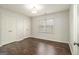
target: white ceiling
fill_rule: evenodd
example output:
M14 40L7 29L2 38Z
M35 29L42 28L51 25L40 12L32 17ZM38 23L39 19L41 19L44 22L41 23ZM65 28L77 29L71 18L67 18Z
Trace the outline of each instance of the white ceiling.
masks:
M36 14L31 13L31 9L30 11L29 9L25 7L25 4L0 4L0 7L8 9L14 11L24 14L31 17L35 16L44 15L46 12L47 14L61 11L69 9L69 6L71 5L65 4L40 4L42 7L41 11L40 9ZM27 5L27 4L26 3L26 5Z

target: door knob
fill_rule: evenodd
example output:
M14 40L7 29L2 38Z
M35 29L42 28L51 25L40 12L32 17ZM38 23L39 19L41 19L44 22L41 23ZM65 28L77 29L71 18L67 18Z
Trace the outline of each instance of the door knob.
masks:
M79 46L79 43L75 43L73 44Z
M7 31L10 32L12 32L12 30Z

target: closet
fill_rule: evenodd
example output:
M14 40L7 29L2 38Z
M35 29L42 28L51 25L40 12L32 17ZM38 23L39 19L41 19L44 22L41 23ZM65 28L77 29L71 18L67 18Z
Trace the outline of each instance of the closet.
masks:
M1 45L7 44L12 42L21 40L30 36L30 21L29 17L26 16L15 12L4 9L0 9L0 18L1 16L0 23L1 21L0 25L1 24L0 28L1 32L0 33L1 34L0 37L1 35L0 40Z

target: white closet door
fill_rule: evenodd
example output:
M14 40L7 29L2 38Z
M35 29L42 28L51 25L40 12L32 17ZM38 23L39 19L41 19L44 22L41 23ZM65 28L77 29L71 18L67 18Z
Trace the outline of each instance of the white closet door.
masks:
M2 29L1 34L1 45L7 44L12 42L21 40L29 36L30 34L30 19L27 17L23 15L20 15L20 14L9 11L5 10L1 10L1 31Z
M27 17L19 16L21 17L17 17L17 25L16 30L17 28L17 34L16 32L17 36L17 40L21 40L30 36L30 19L26 18Z
M0 15L0 47L1 45L1 13Z
M2 32L1 35L2 33L1 40L2 45L13 42L14 41L16 41L16 21L15 16L7 13L5 14L3 14L2 17L2 23L1 21L2 25Z
M30 37L31 31L31 20L29 18L25 18L24 21L24 38Z
M23 25L24 21L21 17L17 17L17 22L16 20L17 24L17 28L16 26L17 31L16 35L17 33L17 39L18 41L23 39L24 35L24 23Z

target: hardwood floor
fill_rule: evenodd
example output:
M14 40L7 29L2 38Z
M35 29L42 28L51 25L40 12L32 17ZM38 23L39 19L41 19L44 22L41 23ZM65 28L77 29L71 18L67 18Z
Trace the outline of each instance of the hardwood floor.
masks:
M1 47L0 48L0 55L71 55L70 49L68 44L64 43L56 42L45 40L34 38L27 38L21 41L15 42L5 45Z

